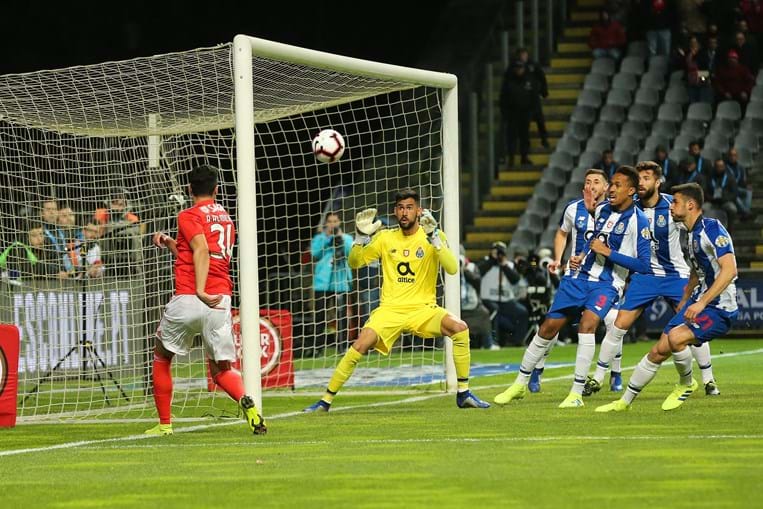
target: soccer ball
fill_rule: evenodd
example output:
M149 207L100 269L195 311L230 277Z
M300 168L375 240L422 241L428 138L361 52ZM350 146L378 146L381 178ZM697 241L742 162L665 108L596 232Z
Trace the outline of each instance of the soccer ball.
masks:
M339 160L342 156L346 147L345 142L341 134L332 129L326 129L319 132L317 136L313 139L312 146L314 154L319 161L326 163L330 163Z

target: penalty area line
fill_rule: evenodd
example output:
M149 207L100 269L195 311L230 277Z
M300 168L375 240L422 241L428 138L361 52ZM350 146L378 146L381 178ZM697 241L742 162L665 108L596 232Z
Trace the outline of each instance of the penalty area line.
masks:
M101 444L114 444L152 439L163 438L159 436L139 434L103 439L78 441L39 447L0 451L0 457L28 454L76 448ZM414 403L447 396L453 397L453 393L443 393L423 395L405 398L398 400L340 407L332 409L332 413L346 411ZM241 420L233 420L229 422L219 422L182 427L174 430L175 434L186 433L233 425L241 425ZM759 354L763 352L763 348L752 350L726 353L713 356L713 359ZM303 415L303 411L294 411L274 415L267 418L268 421L278 420ZM544 378L544 382L551 382L571 379L573 374L563 376ZM478 389L486 389L506 386L506 384L494 384L480 387ZM736 435L706 435L711 437L726 438L732 438ZM524 437L505 437L505 441L522 439ZM632 371L636 366L629 366L621 371ZM742 437L756 438L760 435L738 435ZM420 441L435 441L439 439L420 439ZM461 440L465 442L469 439L442 439L446 440ZM687 435L687 437L699 437L702 435ZM623 437L610 437L610 439L616 438L621 439ZM542 437L534 437L538 440L542 440ZM602 441L606 438L597 438Z

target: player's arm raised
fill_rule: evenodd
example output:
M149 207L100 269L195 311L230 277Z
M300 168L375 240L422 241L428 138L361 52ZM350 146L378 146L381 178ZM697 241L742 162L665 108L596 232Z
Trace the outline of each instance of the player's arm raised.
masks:
M440 264L444 268L447 273L452 275L458 273L458 261L454 253L449 249L445 235L437 226L437 222L430 210L424 209L419 220L419 224L426 234L429 242L436 250Z
M205 235L201 234L197 234L191 239L190 243L193 254L193 260L195 280L196 292L197 297L208 306L213 308L219 305L222 300L222 295L211 295L205 292L208 275L210 259L209 254L209 249Z
M372 236L381 228L381 221L375 218L378 210L374 208L369 208L357 213L355 219L356 234L348 258L348 264L353 270L361 267L380 257L380 252L377 241L378 237L372 240Z

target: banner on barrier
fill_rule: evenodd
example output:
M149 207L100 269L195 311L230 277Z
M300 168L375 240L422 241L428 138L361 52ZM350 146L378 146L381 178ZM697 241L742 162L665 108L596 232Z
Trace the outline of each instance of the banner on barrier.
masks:
M19 348L19 332L16 326L9 325L0 325L0 427L12 427L16 425L17 409L18 368Z

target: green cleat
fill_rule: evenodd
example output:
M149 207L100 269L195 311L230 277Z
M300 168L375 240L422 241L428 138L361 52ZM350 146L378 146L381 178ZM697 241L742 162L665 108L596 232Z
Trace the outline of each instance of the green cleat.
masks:
M157 425L149 429L144 432L145 435L159 436L163 436L172 435L173 431L172 424L157 424Z
M593 377L589 376L586 381L583 390L582 395L586 397L590 396L595 393L599 392L601 389L601 383L594 379Z
M595 412L600 413L617 412L621 412L629 410L632 406L626 402L622 398L615 401L595 408Z
M513 400L518 400L523 398L526 394L527 388L525 384L519 383L514 383L507 389L503 392L496 396L495 395L494 402L500 405L504 405L508 403Z
M250 429L255 435L267 433L267 428L264 420L259 413L253 400L250 396L243 396L239 402L239 404L244 414L244 417Z
M677 384L672 392L665 400L662 405L662 410L667 411L674 410L681 406L688 397L698 388L698 383L693 378L691 383L689 386Z
M559 404L558 408L574 408L583 407L584 403L582 399L582 395L572 392L570 392L563 402Z

